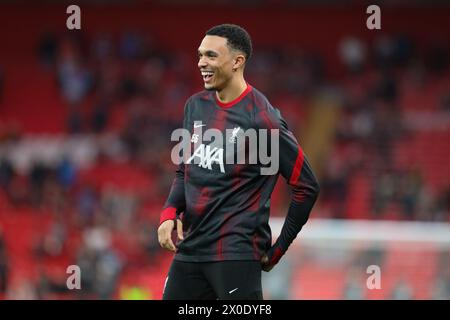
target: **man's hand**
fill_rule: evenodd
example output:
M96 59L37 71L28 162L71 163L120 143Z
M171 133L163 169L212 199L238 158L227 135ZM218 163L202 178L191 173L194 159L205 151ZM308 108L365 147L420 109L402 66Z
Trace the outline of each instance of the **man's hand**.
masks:
M261 259L261 262L262 270L266 272L268 272L275 266L270 264L270 261L267 255L265 254L264 254Z
M161 246L163 248L173 252L176 252L176 248L172 240L172 231L173 233L175 223L174 220L166 220L159 226L158 231L158 239ZM183 231L182 224L181 220L177 219L177 235L179 240L183 240L184 239L183 235Z

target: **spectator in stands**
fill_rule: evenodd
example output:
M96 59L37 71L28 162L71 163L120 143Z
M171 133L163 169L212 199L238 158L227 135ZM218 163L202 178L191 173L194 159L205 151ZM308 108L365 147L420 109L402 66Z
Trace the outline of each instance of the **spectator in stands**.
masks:
M38 292L36 287L32 281L28 278L23 278L15 285L10 287L6 295L6 299L11 300L36 300L38 297Z
M117 188L113 185L108 185L102 190L100 202L104 213L110 224L115 230L119 230L126 231L132 225L133 217L136 211L138 205L137 201L137 197L131 193L124 192Z
M8 285L9 263L6 246L5 238L3 232L2 226L0 224L0 297L6 293Z
M350 267L346 275L343 297L346 300L360 300L365 298L364 295L366 284L366 280L362 274L361 270L364 268L354 267Z
M98 257L96 265L96 272L94 286L95 290L98 295L99 299L112 299L117 287L118 282L120 273L123 263L120 258L116 251L111 248L108 248L98 253Z
M50 32L43 34L39 42L38 53L41 62L45 67L50 68L54 66L56 62L57 53L58 49L58 42L54 34Z
M11 161L10 161L6 158L0 158L0 187L4 188L6 190L8 189L14 174L14 170Z
M157 231L159 224L155 222L145 222L140 225L139 230L139 242L145 252L148 256L150 262L154 264L154 258L160 251L160 247L157 236Z
M438 194L434 203L431 209L431 220L436 221L442 221L444 222L449 221L450 217L450 185L445 186L447 187L442 188L442 189Z
M93 132L98 134L103 132L107 127L109 119L110 107L110 102L105 99L102 100L95 104L93 112L91 118L91 125Z
M445 112L450 112L450 88L449 91L443 93L442 97L441 98L440 109Z
M405 279L401 278L401 279L397 281L397 282L392 290L391 297L391 299L396 300L410 300L414 298L414 294L413 289L410 285L408 281Z
M94 38L91 49L92 51L93 56L97 62L101 63L105 60L113 56L115 48L114 49L114 44L111 38L111 35L107 33L101 33Z
M86 245L85 241L83 241L77 250L76 261L76 265L78 265L82 271L81 284L82 290L76 290L80 298L85 299L91 298L94 293L94 285L96 273L95 265L96 261L96 256L95 251L90 248Z
M350 172L349 163L343 159L343 157L336 154L331 157L329 164L325 169L322 185L323 193L322 201L333 206L332 218L345 218L346 203L341 199L346 199L348 190L348 177Z
M135 32L125 32L122 36L120 41L120 45L119 49L121 57L126 60L132 60L136 59L142 55L143 47L143 41L142 37L139 33Z
M36 253L38 257L56 257L61 256L66 242L67 236L67 231L66 226L59 215L57 220L53 221L51 225L49 230L45 233L35 249L35 253Z
M111 299L116 289L117 282L123 263L120 257L111 246L111 239L112 235L110 230L106 225L107 221L103 218L99 218L93 227L86 228L83 234L83 244L79 252L77 263L81 269L87 271L83 274L82 281L82 287L87 288L86 293L91 293L100 299Z
M67 275L64 270L60 270L51 274L46 273L43 269L39 269L38 274L38 278L35 285L36 289L37 298L42 300L51 299L56 299L60 298L62 294L69 294L66 281L67 281Z
M272 300L287 300L291 297L293 272L296 272L293 261L290 257L285 259L281 260L277 267L279 268L277 273L264 273L262 277L264 291L264 298Z
M3 95L4 87L5 77L2 66L0 64L0 106L1 104L3 99Z
M65 191L67 191L72 188L75 182L76 178L76 170L75 166L67 155L64 155L62 159L57 168L57 174L58 182L62 187Z
M409 219L413 219L416 217L420 199L424 191L423 184L423 179L421 174L417 167L406 171L405 173L401 175L398 188L399 192L399 200L402 207L403 213L404 216Z
M434 73L443 75L449 65L449 57L450 53L448 43L448 39L440 38L442 39L433 39L431 45L427 46L427 51L425 61L429 71Z
M87 70L85 70L75 61L68 60L60 63L59 70L59 80L61 87L63 95L67 102L71 104L76 104L81 102L86 95L90 89L92 80L91 76Z
M379 77L374 87L374 97L381 100L380 102L383 102L389 105L387 110L391 110L396 107L395 103L396 103L398 96L398 85L396 80L391 72L387 71L383 71L377 76Z
M367 56L367 50L363 42L359 39L355 37L349 37L342 40L340 44L339 51L340 57L342 62L346 66L347 70L353 73L360 73L363 69L366 62Z
M393 171L389 170L384 170L386 171L376 177L374 183L373 187L372 206L374 210L375 215L379 217L384 213L384 209L393 201L395 200L396 192L398 190L397 185L397 175Z
M395 62L395 51L396 47L395 40L392 36L385 35L378 37L375 41L373 51L374 49L375 64L381 69L385 70L393 66Z
M14 207L18 207L22 205L30 205L30 185L25 177L21 175L14 174L10 182L9 187L6 191L6 194L10 202Z
M83 121L81 113L77 105L73 104L69 104L69 109L67 121L67 130L69 134L77 134L82 133L83 129Z
M77 208L79 215L80 222L82 226L90 224L93 220L96 211L98 206L98 201L96 192L93 186L89 185L82 186L77 198Z
M433 285L432 291L432 295L431 299L439 299L450 300L450 271L449 267L450 263L450 251L445 251L439 255L439 260L437 276Z
M29 176L31 201L32 205L36 207L40 207L42 203L43 197L43 188L45 181L49 176L50 170L44 163L40 161L36 161L32 166L30 170Z

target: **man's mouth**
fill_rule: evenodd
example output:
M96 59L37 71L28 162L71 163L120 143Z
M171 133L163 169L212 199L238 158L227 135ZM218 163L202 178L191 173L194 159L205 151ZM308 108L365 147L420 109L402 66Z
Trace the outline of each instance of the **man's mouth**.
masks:
M201 72L204 82L210 82L210 81L212 78L214 74L212 71L203 71Z

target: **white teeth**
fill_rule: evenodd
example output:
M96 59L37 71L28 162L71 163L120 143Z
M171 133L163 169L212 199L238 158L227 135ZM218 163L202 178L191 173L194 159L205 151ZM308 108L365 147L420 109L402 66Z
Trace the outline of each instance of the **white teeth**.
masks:
M212 76L213 74L213 72L201 72L202 76Z

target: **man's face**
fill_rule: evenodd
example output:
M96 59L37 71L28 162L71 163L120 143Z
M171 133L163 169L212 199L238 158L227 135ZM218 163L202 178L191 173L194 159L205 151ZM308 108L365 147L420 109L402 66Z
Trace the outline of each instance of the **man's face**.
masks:
M221 89L225 88L229 81L233 76L234 55L230 50L227 44L227 39L219 36L214 36L206 35L203 39L198 49L198 57L199 59L198 66L201 72L206 90L216 90L220 91Z

